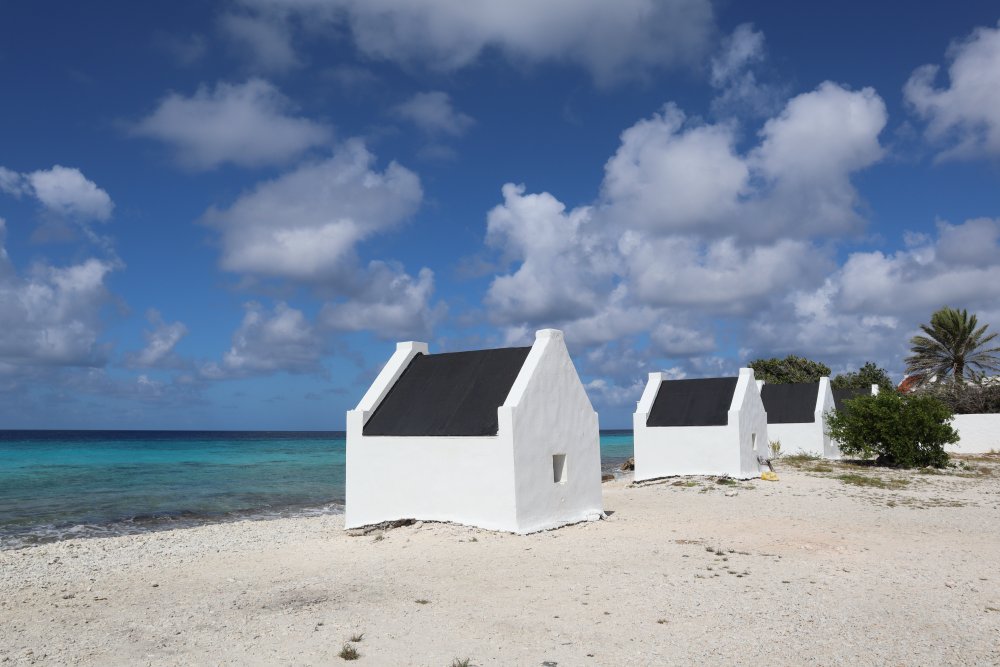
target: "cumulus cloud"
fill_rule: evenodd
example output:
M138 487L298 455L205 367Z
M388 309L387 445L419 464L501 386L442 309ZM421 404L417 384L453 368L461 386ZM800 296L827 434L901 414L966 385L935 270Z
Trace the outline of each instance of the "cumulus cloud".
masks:
M86 178L79 169L56 165L47 170L38 170L26 173L19 173L0 166L0 191L16 197L27 196L35 198L45 211L58 217L80 221L107 221L111 216L114 205L108 193Z
M174 152L176 160L184 167L196 170L209 170L227 163L248 167L286 163L311 148L329 143L332 133L328 126L294 114L294 104L271 83L255 78L240 84L219 83L213 88L202 85L190 98L174 92L167 95L152 113L135 124L131 129L132 135L154 139L167 144Z
M782 325L798 319L795 309L823 311L821 287L837 269L831 243L863 228L862 202L851 179L883 157L879 136L887 121L885 105L872 89L856 91L828 82L814 90L792 98L762 126L754 142L745 148L736 123L692 121L674 104L624 130L616 153L608 160L598 198L591 204L570 208L549 192L527 193L523 186L504 185L503 202L488 213L486 242L496 250L499 269L483 297L491 321L502 327L504 341L519 342L540 326L559 326L582 361L581 369L596 402L616 416L639 396L647 371L666 368L678 376L734 373L747 352L789 346L798 354L812 350L808 336L796 338ZM723 82L756 54L756 35L747 27L743 51L715 64L718 80ZM736 360L724 350L738 335L751 345ZM893 323L866 312L865 325L876 331ZM747 335L747 320L758 329ZM981 239L989 230L974 230Z
M905 353L906 342L919 323L926 322L932 312L945 305L987 313L993 312L1000 297L1000 220L979 218L957 225L939 223L937 238L922 238L907 248L891 253L876 250L850 253L844 264L814 289L792 289L752 323L751 330L753 345L779 349L802 349L821 350L832 359L858 360L864 357L899 361Z
M393 109L393 114L402 119L409 121L426 134L436 135L461 136L474 124L474 120L469 116L455 109L448 94L441 91L419 92Z
M914 71L904 88L904 96L915 112L927 122L926 135L929 140L942 147L939 159L958 159L1000 155L1000 24L996 27L978 27L964 40L952 44L948 51L948 86L941 88L935 86L941 68L936 65L925 65Z
M21 196L27 192L27 186L26 179L19 173L1 166L0 167L0 192L17 197Z
M620 147L606 165L602 196L609 217L628 221L629 225L654 231L674 232L696 229L704 232L708 226L729 227L736 221L741 199L749 194L750 169L745 158L735 153L735 128L726 124L685 126L685 114L673 104L667 104L663 111L636 123L622 133Z
M374 170L375 156L359 141L352 139L326 160L307 163L275 179L263 182L240 197L228 208L211 208L204 216L205 223L221 232L222 266L227 271L308 282L321 281L344 288L355 283L353 272L357 266L356 245L369 237L397 226L415 212L422 199L422 189L417 175L393 161L381 172Z
M719 116L768 116L779 109L783 92L778 86L760 81L755 70L765 59L766 54L764 34L748 23L739 26L723 40L721 50L711 59L710 83L718 92L711 105L714 113Z
M854 92L828 81L813 91L791 98L780 114L764 123L758 145L742 155L736 149L736 125L691 123L673 103L651 117L640 121L622 133L621 145L605 167L601 206L604 217L653 234L696 232L702 236L735 236L747 239L772 239L778 235L798 237L849 232L860 227L859 197L851 182L852 175L879 161L885 152L878 138L888 119L884 103L872 88Z
M497 50L516 62L566 62L584 67L600 85L640 77L665 67L698 63L714 32L713 10L709 0L621 0L609 3L602 0L558 0L546 2L511 0L501 3L465 3L446 0L332 0L302 0L292 3L282 0L242 0L250 18L269 23L290 42L288 31L295 24L304 25L315 35L318 26L327 25L334 35L346 26L358 50L366 57L391 61L405 65L416 63L440 70L455 70L474 63L484 51ZM258 40L266 48L272 34Z
M0 322L0 366L100 366L107 362L108 349L98 341L101 331L100 310L109 298L106 282L107 277L116 267L108 262L92 259L62 267L38 263L22 276L15 270L4 248L5 222L0 218Z
M208 379L215 380L279 372L296 373L310 373L321 372L320 360L325 348L323 338L302 312L283 303L277 303L270 312L258 302L245 303L245 316L233 335L231 348L223 355L222 361L206 364L201 369L202 376Z
M595 313L616 267L614 252L606 246L604 237L590 226L592 209L584 207L567 212L564 204L548 193L524 195L524 186L505 184L503 188L504 204L496 207L488 214L487 243L501 250L506 260L520 263L514 272L494 278L485 297L492 319L498 323L525 322L531 324L578 319Z
M376 261L370 264L365 275L365 286L359 293L346 300L324 304L319 320L325 329L336 331L372 331L379 337L385 339L428 339L435 325L444 317L445 307L443 303L432 304L434 289L434 273L428 268L421 269L416 278L406 273L399 267Z
M251 277L276 278L309 285L326 298L316 325L323 332L372 330L382 338L427 337L445 313L445 304L433 302L434 273L425 267L415 276L408 274L399 263L380 260L361 261L357 246L370 237L393 230L416 212L423 195L418 175L392 161L382 172L375 169L375 156L358 140L350 140L326 160L307 163L279 177L261 183L224 209L212 208L203 215L204 223L221 232L222 268Z
M824 268L830 268L824 256L808 242L786 239L743 247L730 238L707 242L690 236L649 239L627 235L622 245L636 295L645 303L663 306L694 306L702 311L730 314L751 311L787 285L808 282L822 277Z
M160 313L151 308L147 313L147 319L153 328L144 332L146 346L130 360L132 365L141 368L164 367L171 367L179 365L179 361L174 356L174 349L178 343L188 332L187 327L181 322L166 323Z

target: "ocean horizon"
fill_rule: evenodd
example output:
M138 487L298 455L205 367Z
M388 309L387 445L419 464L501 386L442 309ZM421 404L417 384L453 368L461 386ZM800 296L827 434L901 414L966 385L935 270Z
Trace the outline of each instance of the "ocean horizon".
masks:
M308 431L0 430L0 551L56 540L129 534L229 521L342 513L344 504L346 434L342 431ZM632 430L602 430L600 436L602 470L613 470L632 453Z

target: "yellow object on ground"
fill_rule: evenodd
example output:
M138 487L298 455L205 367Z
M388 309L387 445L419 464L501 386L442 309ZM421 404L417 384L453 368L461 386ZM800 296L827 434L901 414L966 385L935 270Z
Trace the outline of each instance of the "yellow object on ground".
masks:
M771 471L764 471L761 475L761 479L767 481L778 481L778 476L775 472Z

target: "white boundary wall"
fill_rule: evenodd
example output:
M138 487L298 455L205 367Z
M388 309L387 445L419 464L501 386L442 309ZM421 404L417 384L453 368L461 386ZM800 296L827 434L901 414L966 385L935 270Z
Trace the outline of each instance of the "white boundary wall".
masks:
M718 426L648 427L646 423L661 384L666 378L664 373L650 373L648 383L633 416L635 471L634 480L639 481L677 475L725 475L745 479L757 477L761 471L757 456L768 457L768 428L766 415L752 369L741 368L728 415L728 425Z
M447 521L524 534L601 516L602 506L598 416L591 404L570 357L561 331L548 329L536 332L536 339L503 405L498 408L499 434L486 437L415 437L363 436L363 427L415 354L428 352L426 343L402 342L356 408L347 412L347 455L345 529L400 519ZM563 482L554 480L553 456L565 455Z
M781 455L803 453L830 459L839 459L841 454L837 443L830 438L825 422L825 414L835 409L835 405L829 377L822 377L819 381L818 393L814 411L814 421L798 423L768 423L768 436L770 441L781 441ZM764 383L758 382L758 388L762 387Z
M952 426L958 431L960 440L957 444L945 446L948 452L965 454L990 452L991 450L1000 451L1000 414L965 414L955 416Z

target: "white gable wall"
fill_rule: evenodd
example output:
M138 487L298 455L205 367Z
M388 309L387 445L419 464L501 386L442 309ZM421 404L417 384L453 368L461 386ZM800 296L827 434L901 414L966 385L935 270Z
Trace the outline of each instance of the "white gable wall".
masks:
M598 419L570 357L561 331L543 330L536 333L536 341L501 411L509 413L513 429L514 469L518 532L531 532L591 518L602 513L602 501ZM553 455L565 455L564 483L555 483L553 473Z
M761 467L757 457L769 458L767 417L752 368L741 368L729 417L729 429L735 429L734 437L739 439L739 473L728 473L734 477L751 478L759 476Z
M728 425L721 426L648 427L646 423L661 383L666 379L664 373L650 373L647 385L633 418L635 469L634 480L639 481L677 475L726 475L742 478L757 477L760 471L756 454L766 452L767 442L766 414L750 368L741 369L728 416ZM752 434L756 434L758 452L754 452Z

